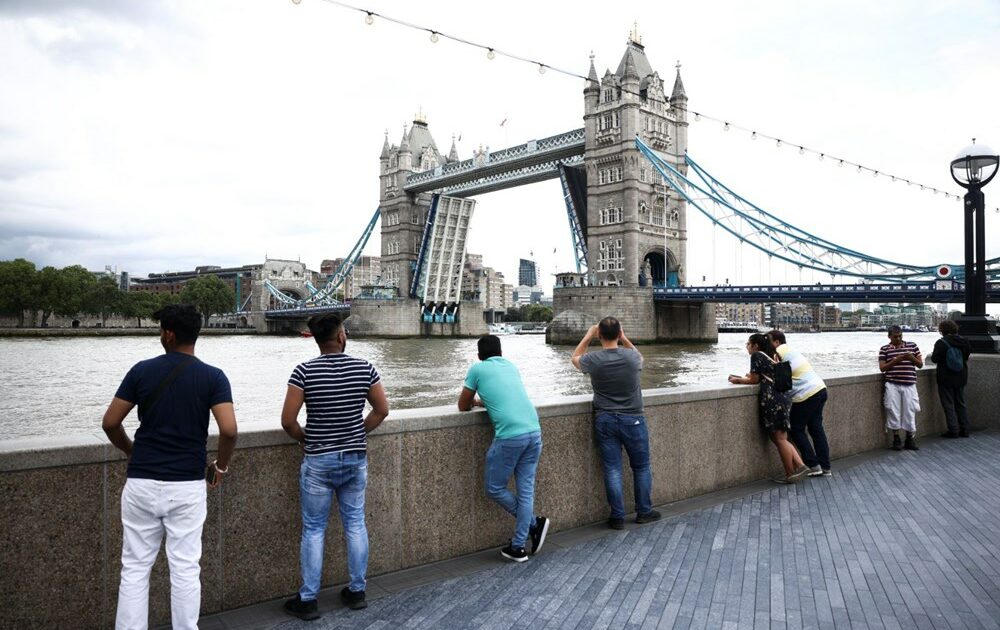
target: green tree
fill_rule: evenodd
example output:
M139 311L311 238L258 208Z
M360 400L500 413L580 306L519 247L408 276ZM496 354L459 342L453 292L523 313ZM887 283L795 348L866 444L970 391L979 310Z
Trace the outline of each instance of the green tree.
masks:
M21 258L9 261L0 261L0 314L17 317L19 328L24 326L24 314L26 310L34 310L39 304L37 271L34 263Z
M195 306L204 318L204 324L208 325L210 315L234 311L235 293L231 287L215 275L203 275L186 282L181 293L181 301Z
M539 322L550 322L553 316L552 312L552 308L538 304L527 305L526 313L523 314L527 319L522 321Z
M38 272L37 276L38 286L38 302L37 306L41 311L42 314L41 323L42 328L48 326L48 320L55 310L60 300L61 270L51 266L46 266Z
M124 304L124 294L120 289L118 283L114 277L102 275L90 289L89 294L86 299L85 312L101 316L102 327L106 326L107 318L112 315L122 313Z
M54 314L63 317L75 317L86 310L90 297L97 284L97 280L91 272L79 265L72 265L59 270L58 281L58 295L54 305Z
M151 317L160 307L160 300L156 294L142 291L132 291L124 294L123 307L122 312L123 316L130 318L136 318L137 322L137 327L142 327L142 320Z
M168 305L177 304L181 303L181 298L179 294L176 294L163 292L156 294L158 304L157 309L162 308Z

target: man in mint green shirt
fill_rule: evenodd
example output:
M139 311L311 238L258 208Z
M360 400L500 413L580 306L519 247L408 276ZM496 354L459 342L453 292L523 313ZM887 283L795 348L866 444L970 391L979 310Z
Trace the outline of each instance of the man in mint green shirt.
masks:
M542 448L541 431L537 412L528 397L516 366L502 357L500 338L493 335L485 335L478 340L478 356L480 360L469 369L458 402L459 411L469 411L475 406L485 407L494 427L495 437L486 455L485 470L485 488L487 496L516 518L515 533L509 544L501 550L501 556L516 562L524 562L529 558L525 546L529 537L532 543L531 555L541 550L550 525L549 518L533 515L533 504L536 470ZM509 491L507 484L513 474L517 491L516 496Z

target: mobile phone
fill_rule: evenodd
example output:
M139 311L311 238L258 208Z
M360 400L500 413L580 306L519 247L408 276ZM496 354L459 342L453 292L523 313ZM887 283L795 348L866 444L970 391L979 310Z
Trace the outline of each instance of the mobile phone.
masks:
M217 478L217 471L214 465L209 464L206 469L206 481L211 485L215 485Z

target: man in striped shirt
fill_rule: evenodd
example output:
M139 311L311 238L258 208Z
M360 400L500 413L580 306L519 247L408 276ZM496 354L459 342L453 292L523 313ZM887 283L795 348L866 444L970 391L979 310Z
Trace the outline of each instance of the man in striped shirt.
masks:
M377 371L368 361L345 354L347 333L338 314L314 315L307 324L321 352L320 356L296 366L289 379L281 420L283 429L304 448L304 456L300 471L300 489L303 526L300 551L302 586L297 595L285 602L284 609L290 614L306 620L319 618L317 595L320 587L325 532L333 497L335 493L346 540L349 583L340 593L342 601L352 609L364 608L368 554L368 539L365 521L365 492L367 481L366 435L377 427L387 416L389 411L384 389ZM296 420L304 402L308 420L304 430ZM363 416L366 400L373 407L367 416Z
M902 329L894 324L887 329L890 343L881 347L879 353L879 366L885 380L884 403L886 411L886 428L893 433L892 449L898 451L904 448L910 450L920 450L915 441L915 417L920 408L916 385L917 380L916 369L924 366L919 348L915 343L903 341ZM899 433L900 428L906 432L905 444L901 444Z

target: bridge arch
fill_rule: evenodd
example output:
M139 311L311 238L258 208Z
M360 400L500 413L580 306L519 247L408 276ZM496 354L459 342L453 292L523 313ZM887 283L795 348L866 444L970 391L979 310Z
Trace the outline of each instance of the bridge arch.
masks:
M678 286L681 270L677 255L669 249L662 247L653 247L646 250L642 258L643 263L640 269L639 280L640 286L651 286L655 287Z

